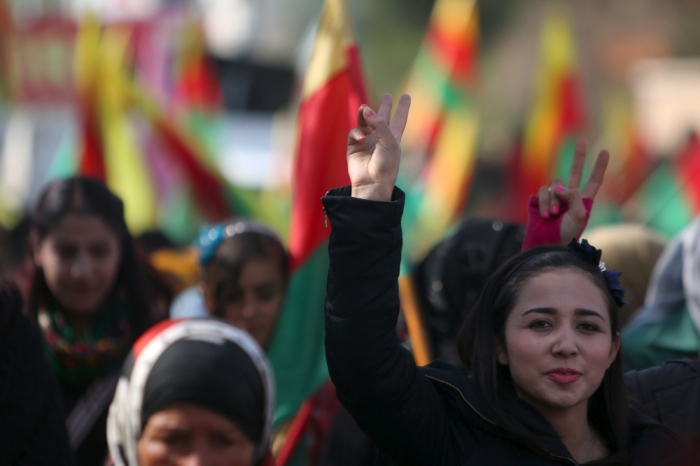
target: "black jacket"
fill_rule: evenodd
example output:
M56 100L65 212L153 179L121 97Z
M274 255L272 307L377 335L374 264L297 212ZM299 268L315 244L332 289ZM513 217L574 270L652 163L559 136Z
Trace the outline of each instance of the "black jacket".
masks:
M668 362L662 365L639 371L631 371L624 375L631 406L679 434L682 439L691 447L696 463L700 464L700 360L681 360Z
M532 411L532 416L550 436L540 435L545 449L536 449L499 427L479 396L473 379L447 363L438 361L417 369L410 354L399 345L395 328L400 306L397 281L401 256L402 236L400 223L405 195L395 188L392 202L375 202L351 198L349 187L332 190L323 199L324 209L333 228L329 245L330 264L326 304L326 354L330 374L340 400L362 429L391 461L399 465L544 465L577 464L544 417L523 401L514 400ZM677 464L667 455L676 447L671 436L661 429L646 426L643 420L635 418L636 427L632 428L635 445L630 463L637 465L654 465Z
M25 316L21 314L21 300L19 289L0 279L0 465L71 466L75 463L69 444L68 437L60 404L57 383L44 353L42 337L38 328Z

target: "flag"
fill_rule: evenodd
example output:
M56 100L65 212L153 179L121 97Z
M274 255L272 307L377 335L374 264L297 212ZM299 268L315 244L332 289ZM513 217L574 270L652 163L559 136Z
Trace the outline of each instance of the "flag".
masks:
M575 61L574 45L568 18L559 12L554 12L547 18L541 33L541 56L534 97L534 103L526 120L523 136L523 146L519 159L515 162L518 170L513 170L514 178L510 180L509 185L514 190L511 205L514 210L512 217L524 223L526 219L526 207L529 196L536 193L541 186L549 185L554 176L559 176L565 181L568 170L572 162L576 139L584 128L585 121Z
M289 245L291 258L290 277L285 303L268 353L277 380L278 398L275 422L283 421L294 415L307 397L328 379L323 343L324 331L324 317L323 306L328 265L327 242L331 230L324 228L324 215L320 199L330 188L349 184L346 158L347 134L355 125L358 107L367 101L358 54L345 5L343 0L326 0L324 5L312 54L305 76L298 117L296 151L293 169L293 191Z
M410 252L410 260L420 260L439 240L460 215L466 202L475 166L479 126L479 119L476 101L477 61L479 38L478 13L475 0L438 0L434 7L423 41L409 75L405 90L412 98L411 112L402 143L407 158L418 158L424 167L418 181L409 189L408 210L404 224L407 238L405 250Z
M635 124L631 101L620 93L606 92L604 96L602 120L605 146L611 154L611 158L601 190L601 199L619 206L629 200L651 174L657 163L646 148L640 137L640 133Z
M635 123L631 102L626 93L619 91L607 90L603 92L602 112L600 120L602 131L602 142L601 147L608 149L611 155L605 178L596 201L596 206L591 213L591 217L588 223L588 228L593 228L600 225L612 224L624 221L626 214L623 209L626 202L631 199L649 177L658 164L658 160L652 157L642 141L639 131Z
M103 28L94 20L88 17L79 30L76 48L75 77L81 117L80 136L77 173L102 179L125 202L125 216L132 233L138 233L160 225L182 240L187 239L177 234L188 231L201 220L211 222L220 221L231 215L232 211L229 206L226 183L206 157L201 138L182 123L187 109L182 106L179 119L169 116L130 70L134 42L137 38L131 26ZM192 56L203 56L183 47L181 51L193 61ZM200 111L203 100L186 101Z
M630 202L635 206L639 217L647 226L670 237L677 235L682 230L700 213L700 140L697 135L692 134L677 154L661 163L654 171Z

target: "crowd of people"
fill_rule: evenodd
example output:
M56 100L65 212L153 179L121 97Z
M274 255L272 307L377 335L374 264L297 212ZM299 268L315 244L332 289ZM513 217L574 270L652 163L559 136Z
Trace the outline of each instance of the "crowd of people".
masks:
M601 151L587 183L580 189L586 147L578 143L568 181L556 179L531 197L527 227L495 219L469 219L435 247L415 269L414 282L435 361L419 368L396 332L400 308L397 280L401 261L403 194L397 185L401 141L411 100L402 95L392 116L392 97L385 94L376 112L364 105L358 110L358 125L348 136L347 160L352 185L331 190L322 200L331 228L326 306L326 356L331 380L313 396L330 420L312 448L300 441L303 465L604 464L659 465L700 464L700 247L700 219L670 242L634 224L589 231L581 240L608 162L608 152ZM0 463L24 465L279 465L279 447L290 434L287 426L273 426L276 383L265 354L278 323L288 283L288 252L274 231L252 220L238 219L202 228L195 256L172 251L170 260L180 264L166 272L168 259L150 253L147 238L134 239L126 227L123 202L98 180L78 176L51 182L43 189L28 220L3 236L0 252Z

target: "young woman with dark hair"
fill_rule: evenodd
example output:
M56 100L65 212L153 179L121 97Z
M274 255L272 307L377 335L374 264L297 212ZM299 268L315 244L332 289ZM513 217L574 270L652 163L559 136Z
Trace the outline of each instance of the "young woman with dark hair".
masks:
M349 133L347 155L351 186L330 191L322 203L333 228L329 246L330 263L326 309L326 347L329 370L339 398L364 431L393 463L402 465L449 464L578 464L583 463L652 465L685 464L671 434L636 414L628 416L620 359L620 340L616 312L622 299L615 275L600 269L600 253L585 242L531 249L511 259L486 283L476 304L469 312L457 344L464 364L471 369L471 376L440 360L418 369L409 354L398 343L395 328L399 307L397 280L401 254L401 217L405 195L395 186L400 158L400 143L411 99L403 95L390 122L392 96L384 95L377 114L365 105L359 109L358 127ZM607 163L607 152L602 152L584 192L579 191L582 163L575 164L566 188L557 180L539 191L539 207L542 218L556 216L557 238L577 237L587 217L586 209L597 191ZM582 162L586 150L578 146L576 159Z
M108 405L112 397L121 365L135 339L154 323L158 315L153 306L146 276L135 251L132 238L125 223L123 202L100 181L84 177L74 177L55 181L46 186L40 196L33 213L31 236L33 257L37 267L29 309L38 322L42 331L49 361L59 381L70 439L79 465L94 465L103 463L107 453L105 430Z
M198 286L185 291L172 305L170 314L172 318L216 316L249 332L263 348L267 348L275 328L283 303L286 290L288 274L287 266L288 256L281 241L273 231L258 223L245 220L234 220L228 223L216 224L203 228L198 239L199 259L201 280Z

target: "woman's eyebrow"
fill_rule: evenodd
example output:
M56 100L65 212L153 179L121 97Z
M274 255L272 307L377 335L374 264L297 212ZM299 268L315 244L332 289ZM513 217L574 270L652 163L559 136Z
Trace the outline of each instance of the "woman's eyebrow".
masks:
M523 313L522 316L524 316L531 313L537 313L549 315L554 315L556 314L556 310L552 308L533 308Z
M554 315L558 312L553 308L534 308L522 313L522 317L531 313L536 313L548 315ZM595 311L587 309L576 309L575 314L579 316L586 316L597 317L604 321L606 320L601 314Z
M604 321L605 321L605 318L599 313L595 311L586 309L579 309L575 310L575 313L580 316L588 316L597 317Z

